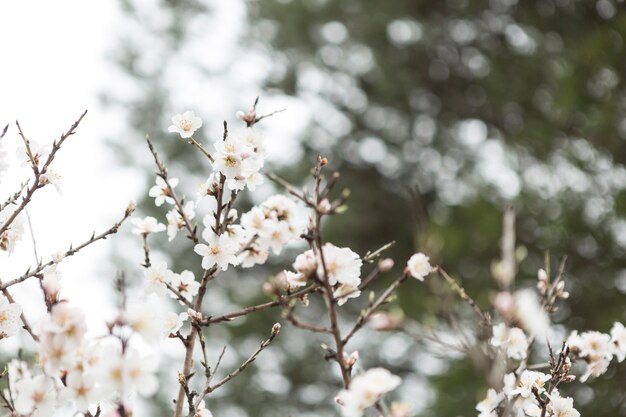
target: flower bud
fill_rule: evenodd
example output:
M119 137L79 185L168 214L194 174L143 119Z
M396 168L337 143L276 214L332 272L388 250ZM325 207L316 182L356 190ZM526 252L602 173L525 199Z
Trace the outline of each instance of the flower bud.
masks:
M278 335L281 329L281 324L279 323L275 323L272 327L272 335L274 336Z
M190 308L187 311L188 316L193 320L198 320L198 321L202 320L202 314Z
M318 207L318 211L325 214L330 212L331 208L332 208L330 203L328 199L326 198L325 198L319 203Z
M380 260L378 266L380 272L382 273L387 272L393 268L394 264L394 263L393 259L389 258L385 258L385 259Z
M515 310L515 300L511 293L504 291L497 294L493 302L495 308L504 319L509 320L513 317Z
M136 207L136 202L132 200L128 203L128 204L125 211L125 216L129 216L135 211Z

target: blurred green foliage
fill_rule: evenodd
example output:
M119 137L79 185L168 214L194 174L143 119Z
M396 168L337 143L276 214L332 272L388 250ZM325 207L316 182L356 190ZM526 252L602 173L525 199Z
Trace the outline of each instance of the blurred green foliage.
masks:
M552 254L553 266L567 254L567 278L572 300L554 318L567 329L608 331L613 321L626 321L626 221L624 215L626 180L626 99L624 88L626 16L621 1L532 0L394 0L248 0L249 35L242 40L243 47L260 49L273 62L266 81L267 94L297 96L308 110L301 140L306 156L281 173L297 184L308 176L308 162L319 152L330 159L330 169L341 172L341 186L351 189L350 211L328 222L325 231L328 240L364 253L394 239L397 243L388 254L397 260L397 272L412 251L423 250L460 280L481 306L487 306L496 289L489 266L498 256L502 213L507 206L516 209L518 243L528 248L515 287L533 286L546 249ZM283 390L279 379L262 379L260 373L248 372L209 405L217 415L283 416L335 414L331 401L339 382L321 356L318 335L300 340L301 331L286 327L290 341L274 347L278 368L290 382ZM418 378L429 389L406 394L417 396L419 416L475 416L474 406L485 394L484 369L463 358L450 359L443 372L425 373ZM143 93L124 105L133 111L131 121L139 132L160 136L171 89L158 69L148 74L137 69L135 60L142 55L125 41L117 62L133 77ZM574 396L582 415L601 417L626 416L626 403L620 383L626 379L626 367L612 365L606 375L588 384L594 391L576 384L564 390ZM447 325L446 318L456 301L434 277L426 286L407 285L398 297L406 316L420 322ZM155 35L165 39L163 57L190 41L185 29L198 14L211 12L202 2L161 2L161 14L175 16ZM387 338L382 335L361 352L366 365L384 365L403 375L422 371L419 353L426 348L418 342L407 348L404 357L391 362L382 350ZM279 314L267 311L225 331L231 346L249 346L252 332L260 338ZM227 294L240 303L264 300L265 296L241 297L237 289L244 285L260 285L266 275L280 268L272 264L269 271L219 281ZM195 154L163 141L167 157L197 174L208 171ZM148 25L128 0L125 9L137 25ZM184 246L175 263L187 266L195 256Z

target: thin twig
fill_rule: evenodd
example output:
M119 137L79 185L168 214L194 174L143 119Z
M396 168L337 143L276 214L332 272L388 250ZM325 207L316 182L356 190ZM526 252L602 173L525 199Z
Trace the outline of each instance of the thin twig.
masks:
M274 339L280 333L280 324L276 323L272 328L271 334L268 339L264 340L250 357L240 365L240 366L214 385L206 385L202 390L195 405L197 407L202 399L208 394L214 391L228 382L237 376L249 366L258 356Z
M69 249L63 254L62 258L64 259L75 254L86 247L100 240L104 240L109 236L116 233L122 224L130 215L133 211L126 210L123 218L106 231L98 235L92 234L91 238L83 243L75 247L71 244ZM52 259L45 263L39 263L35 269L29 268L26 273L19 277L0 285L0 290L3 290L11 286L22 282L40 273L47 267L57 263Z

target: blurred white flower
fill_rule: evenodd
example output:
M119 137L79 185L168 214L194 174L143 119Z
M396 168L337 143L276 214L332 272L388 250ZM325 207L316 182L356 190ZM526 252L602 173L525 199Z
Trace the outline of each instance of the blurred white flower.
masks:
M164 319L166 312L158 299L153 297L142 299L129 300L123 315L125 322L148 343L158 342L159 340L163 339L165 334L169 335L165 329L167 325Z
M213 415L207 408L206 410L205 401L201 400L197 408L196 409L195 416L193 417L213 417Z
M27 377L20 380L16 383L15 390L15 399L14 403L16 411L23 415L28 415L34 417L48 417L54 414L57 403L57 391L52 379L45 375L39 375L32 378Z
M432 267L429 262L429 257L421 253L416 253L408 260L407 264L407 268L411 276L421 281L423 281L426 276L432 272Z
M357 286L348 285L344 284L337 287L333 294L333 298L337 299L337 304L340 306L346 303L348 299L353 298L357 298L360 296L361 292Z
M516 320L520 323L522 328L531 336L535 336L536 340L546 340L550 329L550 321L548 315L540 303L536 293L533 289L525 288L514 293L515 305L515 310L514 315Z
M180 330L184 323L190 316L185 312L178 314L174 312L168 312L165 319L165 327L164 325L165 333L164 331L166 337L170 335L170 334L174 334Z
M165 230L165 226L157 221L157 219L151 216L148 216L142 219L140 218L135 218L131 219L131 221L135 227L131 230L133 234L140 235L146 235L152 233L160 232Z
M21 239L24 232L24 219L22 214L20 212L8 226L6 230L0 234L0 250L5 250L10 254L13 250L17 242ZM4 226L5 224L16 211L8 207L0 212L0 227Z
M507 356L513 359L520 360L524 359L526 357L529 343L522 329L516 327L508 328L503 322L493 327L493 336L490 341L491 345L497 348L500 347L504 349Z
M10 303L4 295L0 295L0 337L9 337L15 335L21 327L21 321L20 317L22 310L18 304L14 303Z
M476 405L476 410L480 412L479 417L492 417L494 416L493 412L500 404L504 398L504 393L498 393L493 389L489 389L487 392L487 397Z
M144 275L146 279L145 284L145 290L149 293L154 293L160 295L164 295L168 292L166 284L170 284L173 278L174 274L172 271L167 268L167 264L164 261L151 266L144 271Z
M574 408L573 403L573 399L569 397L562 397L557 393L550 396L549 408L552 413L553 417L580 417L580 413Z
M95 379L92 375L74 370L66 374L65 383L65 388L62 393L62 398L73 403L78 411L87 411L90 406L99 402L102 401L102 392L97 388Z
M539 393L545 391L544 386L546 381L550 380L551 376L543 373L534 371L524 370L519 379L519 381L515 389L511 390L508 395L510 396L519 395L524 398L529 398L534 395L532 392L533 388L537 389Z
M611 330L611 341L615 346L615 355L618 361L618 362L622 362L626 357L626 329L622 323L615 322Z
M397 388L401 384L401 379L383 368L374 368L354 377L348 390L344 390L339 393L336 401L342 406L341 410L344 417L361 417L365 409L373 405L381 399L382 395Z

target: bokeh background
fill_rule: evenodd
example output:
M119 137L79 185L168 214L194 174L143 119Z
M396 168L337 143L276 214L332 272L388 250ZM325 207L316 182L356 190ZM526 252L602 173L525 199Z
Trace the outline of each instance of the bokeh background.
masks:
M66 60L54 55L33 72L13 76L26 81L47 75L47 67L70 70L69 62L95 62L96 77L85 67L75 79L61 84L61 92L72 92L78 82L90 86L89 97L56 95L42 87L45 98L60 107L81 108L80 97L93 105L91 132L98 151L88 155L104 167L83 167L92 183L114 184L111 174L122 181L105 188L107 205L126 206L120 195L141 200L141 213L164 216L144 194L153 180L151 160L143 139L147 133L157 145L173 176L186 179L181 188L190 196L210 171L201 155L166 133L171 115L192 108L206 121L199 138L208 143L220 137L222 120L236 125L235 110L247 110L258 95L261 113L287 109L259 125L270 145L270 167L295 183L306 183L314 155L323 154L342 175L341 186L351 190L348 213L326 223L326 238L363 254L393 239L398 243L388 253L401 264L416 250L427 252L465 285L481 306L488 306L497 289L490 266L499 256L503 212L510 206L517 212L516 237L529 253L520 266L515 288L533 287L546 250L551 252L554 267L564 255L571 300L553 316L561 335L571 329L608 331L614 321L626 321L626 91L624 86L626 19L623 1L606 0L432 0L303 0L155 1L121 0L95 10L65 1L49 8L66 26L81 24L67 35L67 43L53 46L67 52ZM406 379L395 397L412 402L415 416L471 416L486 390L486 365L470 353L469 358L420 339L424 327L450 330L471 317L442 283L433 278L423 286L411 282L401 290L397 304L404 311L407 332L393 335L366 330L351 346L359 349L364 367L385 366ZM254 367L212 397L208 405L218 417L337 416L332 400L340 385L336 372L324 362L319 344L326 340L286 326L280 340L260 357ZM300 251L294 247L262 269L229 274L217 280L206 303L208 315L267 299L260 286ZM582 415L601 417L626 416L626 400L621 385L626 379L626 367L613 365L605 375L584 386L577 383L563 390L574 397ZM230 346L223 365L225 370L250 353L280 315L269 311L207 330L208 339L215 357L224 343ZM123 269L137 282L141 279L139 242L126 231L97 256L98 266L75 263L73 275L85 270L100 275L93 288L108 288L116 270ZM167 260L175 270L194 269L199 274L198 258L182 238L167 246L164 238L158 242L155 256ZM174 373L164 370L161 402L142 411L146 415L169 416ZM257 194L244 198L243 209L275 191L268 183ZM49 40L34 26L39 38L26 53L35 56ZM100 40L96 49L73 41L92 35ZM19 111L36 123L36 114L26 103ZM83 211L102 206L102 190ZM314 303L306 316L315 319L319 311ZM363 305L347 303L355 316ZM35 11L21 5L21 18ZM69 198L84 198L70 187ZM69 124L73 116L53 123ZM85 290L77 281L75 295ZM394 278L390 272L379 285Z

